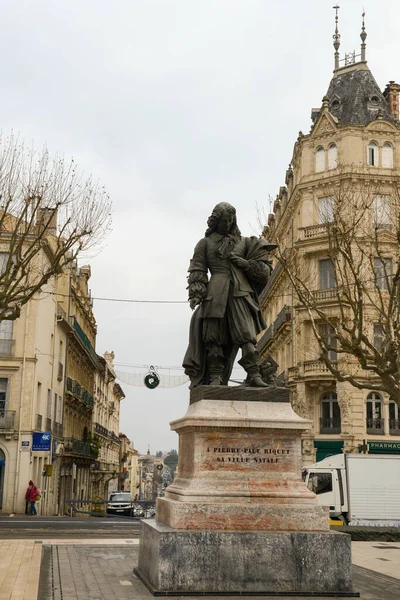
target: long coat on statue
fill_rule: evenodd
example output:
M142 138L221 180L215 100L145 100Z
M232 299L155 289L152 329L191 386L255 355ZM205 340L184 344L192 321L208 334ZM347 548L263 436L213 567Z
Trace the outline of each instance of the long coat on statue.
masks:
M234 236L230 234L224 235L214 232L197 243L189 268L189 289L197 286L197 295L201 297L202 302L192 315L189 336L189 345L183 361L185 372L191 378L191 387L209 383L206 361L206 345L215 344L223 347L223 352L226 359L222 384L227 385L237 352L240 346L247 342L256 343L256 335L266 328L259 306L258 295L265 285L271 272L271 267L267 251L273 247L260 238ZM231 260L231 256L238 256L249 261L246 269L239 268ZM208 273L212 274L208 282Z

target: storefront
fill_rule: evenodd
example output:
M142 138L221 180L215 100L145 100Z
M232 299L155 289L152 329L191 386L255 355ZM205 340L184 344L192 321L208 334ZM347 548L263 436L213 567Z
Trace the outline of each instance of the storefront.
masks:
M400 455L400 442L380 441L367 441L368 449L368 454L391 454Z
M344 441L318 440L320 441L314 441L314 446L317 450L316 455L316 463L326 458L337 454L341 454L343 451Z

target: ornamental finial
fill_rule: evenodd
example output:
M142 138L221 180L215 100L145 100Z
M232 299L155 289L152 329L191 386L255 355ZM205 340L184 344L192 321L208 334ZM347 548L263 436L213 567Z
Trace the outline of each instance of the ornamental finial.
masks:
M339 69L339 55L340 39L340 35L338 29L338 11L340 7L339 5L332 6L334 7L332 8L336 11L335 16L335 32L333 36L334 43L333 44L335 50L334 57L335 70Z
M362 30L360 36L362 41L361 46L361 61L365 61L366 59L366 45L365 41L367 37L367 34L365 30L365 21L364 19L365 15L365 11L363 8L362 19Z

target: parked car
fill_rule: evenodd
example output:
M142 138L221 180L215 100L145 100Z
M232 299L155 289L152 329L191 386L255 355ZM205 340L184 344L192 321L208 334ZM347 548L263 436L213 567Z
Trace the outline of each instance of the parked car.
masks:
M128 516L133 515L133 501L131 493L122 491L111 492L107 505L107 514L123 515Z

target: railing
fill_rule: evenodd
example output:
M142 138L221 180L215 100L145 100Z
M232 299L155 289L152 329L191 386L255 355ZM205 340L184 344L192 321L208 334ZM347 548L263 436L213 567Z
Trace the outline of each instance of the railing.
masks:
M70 317L72 327L73 327L78 337L82 343L85 347L88 353L92 359L97 365L98 361L98 357L92 345L90 340L81 327L75 316Z
M93 517L129 518L134 519L149 518L155 516L155 502L146 500L116 500L118 501L84 499L80 500L65 500L66 513L72 517L78 514L86 514ZM122 513L119 512L122 505Z
M96 453L93 451L89 442L75 439L76 438L69 438L64 441L64 453L81 455L83 456L94 457Z
M315 302L320 302L336 300L338 299L338 288L329 288L327 289L317 290L309 292L310 299Z
M38 414L36 414L36 424L35 429L40 432L42 431L42 422L43 418L42 415Z
M115 443L119 445L122 443L121 440L118 435L117 435L113 432L109 432L109 438Z
M77 381L72 379L68 377L67 380L67 391L73 394L77 398L83 402L87 406L93 409L94 403L94 397L84 388Z
M389 431L390 435L400 435L400 420L398 419L389 419Z
M367 433L372 434L383 434L384 430L384 421L383 419L371 418L367 418L366 421L366 427Z
M288 377L289 379L293 379L297 378L299 374L299 370L298 367L291 367L289 368L288 369Z
M14 429L15 425L15 423L16 411L10 410L6 410L0 409L0 430L7 429L5 430L10 430Z
M341 418L320 418L320 434L341 434Z
M45 421L45 431L47 432L51 432L52 430L52 422L51 418L46 418Z
M310 226L300 229L301 235L301 239L311 239L317 237L323 236L327 234L327 229L328 229L326 224L318 224L316 225Z
M53 422L53 427L52 432L53 430L53 436L57 438L61 438L63 435L63 424L61 423Z
M289 306L284 306L284 307L279 313L273 324L273 331L275 336L278 331L279 329L283 324L290 322L292 318L292 308Z
M94 432L107 438L109 433L107 428L96 422L94 424Z
M0 342L0 355L8 356L12 355L12 347L14 343L14 340L10 339L1 339Z
M265 332L258 342L257 347L258 347L258 351L261 352L268 344L273 338L273 326L271 325Z
M324 362L317 360L313 360L315 361L306 361L302 364L304 364L304 373L306 374L317 373L330 373L329 369L328 368ZM333 366L334 364L336 367L336 361L331 361Z

